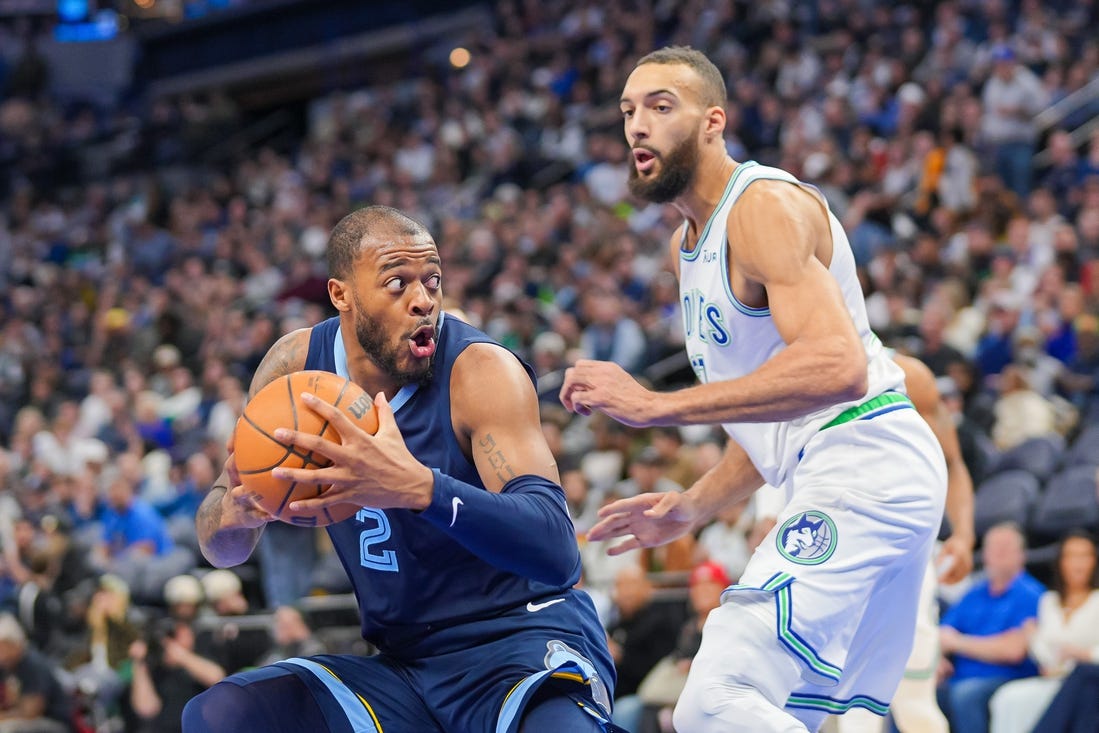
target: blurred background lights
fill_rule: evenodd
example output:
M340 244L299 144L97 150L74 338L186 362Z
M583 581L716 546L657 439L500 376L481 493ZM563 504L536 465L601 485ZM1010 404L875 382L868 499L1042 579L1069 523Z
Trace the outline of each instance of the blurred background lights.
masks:
M449 60L452 66L459 69L463 68L468 65L471 59L471 54L466 48L458 47L450 51Z

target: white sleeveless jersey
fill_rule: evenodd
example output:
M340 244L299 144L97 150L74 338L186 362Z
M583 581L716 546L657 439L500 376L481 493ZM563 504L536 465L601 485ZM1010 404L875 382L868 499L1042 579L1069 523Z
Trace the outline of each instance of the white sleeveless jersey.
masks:
M680 250L680 292L685 322L686 349L697 378L704 383L736 379L752 372L785 347L767 308L751 308L739 302L733 294L728 277L727 217L739 196L751 182L761 179L786 181L803 187L823 200L819 192L784 171L749 161L737 166L720 201L692 251ZM730 423L723 426L730 437L743 447L766 481L775 486L782 486L811 436L844 410L889 390L904 391L904 373L884 352L880 341L869 328L864 300L848 238L837 218L828 210L834 252L829 269L837 281L864 347L868 366L868 394L856 401L838 404L792 420L767 423Z

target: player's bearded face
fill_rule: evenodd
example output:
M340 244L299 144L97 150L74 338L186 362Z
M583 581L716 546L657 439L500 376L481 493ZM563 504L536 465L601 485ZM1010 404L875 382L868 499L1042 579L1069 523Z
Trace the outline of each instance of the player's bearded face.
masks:
M699 145L696 137L692 133L665 155L643 144L639 146L651 152L656 158L656 163L652 170L643 175L639 173L635 164L630 164L628 186L632 194L644 200L656 203L668 203L683 194L691 184L699 158Z
M407 334L401 333L394 335L381 320L370 315L357 295L354 298L356 307L355 320L355 329L357 341L368 356L381 370L403 384L425 382L431 379L433 359L412 359L409 351Z

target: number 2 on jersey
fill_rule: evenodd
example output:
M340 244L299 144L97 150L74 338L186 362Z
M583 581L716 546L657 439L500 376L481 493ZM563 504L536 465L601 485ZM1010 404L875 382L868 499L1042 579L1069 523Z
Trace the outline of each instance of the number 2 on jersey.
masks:
M388 572L398 572L399 568L395 552L391 550L378 550L372 551L372 547L388 540L391 535L391 528L387 516L380 510L363 507L355 516L356 520L362 522L375 521L376 526L363 530L360 534L360 562L362 566L376 570Z

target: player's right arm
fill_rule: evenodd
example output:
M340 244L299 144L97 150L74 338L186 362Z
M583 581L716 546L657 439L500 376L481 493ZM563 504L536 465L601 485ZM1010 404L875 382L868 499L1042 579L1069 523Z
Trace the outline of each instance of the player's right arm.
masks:
M225 468L196 512L196 529L200 547L205 558L215 567L223 568L241 564L252 554L265 525L274 518L258 507L241 485L235 462L231 437ZM253 377L248 395L249 400L267 384L282 376L304 369L312 329L305 328L294 331L284 336L275 343L262 360Z
M647 493L611 502L599 510L600 521L587 533L592 542L621 537L628 539L608 549L608 554L615 555L639 548L659 546L701 528L725 508L749 497L764 484L764 480L742 447L730 439L720 461L684 492Z

